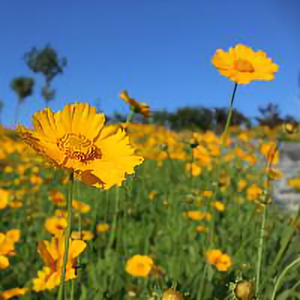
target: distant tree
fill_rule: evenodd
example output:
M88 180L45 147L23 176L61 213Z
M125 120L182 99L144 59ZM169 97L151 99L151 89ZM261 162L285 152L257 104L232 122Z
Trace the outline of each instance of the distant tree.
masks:
M218 132L222 132L225 128L226 123L228 116L228 108L219 108L215 107L214 110L214 120L216 124L216 131ZM237 126L246 125L244 126L250 127L251 125L251 121L244 114L240 112L237 109L233 109L230 126Z
M28 66L33 72L38 73L42 73L45 79L45 85L42 89L42 95L46 102L47 103L55 97L55 90L51 89L50 85L53 79L59 74L63 74L63 69L67 64L67 59L64 57L59 59L56 51L48 44L44 49L38 50L34 46L30 52L25 53L24 58Z
M32 78L28 77L17 77L12 80L10 84L11 89L17 94L18 99L17 104L15 110L15 123L17 122L18 118L19 111L20 105L24 102L25 98L26 98L32 95L33 91L34 84L34 80Z
M280 117L280 112L279 108L277 104L270 103L265 107L259 107L259 111L262 116L263 117L258 117L254 118L259 122L259 125L263 126L267 126L271 128L273 128L279 125L280 125L284 122L283 118Z
M193 107L185 106L187 107L180 108L174 113L170 114L168 119L171 129L176 130L188 129L193 130L197 130L202 129L200 130L206 131L212 128L213 117L213 113L210 109L202 107Z

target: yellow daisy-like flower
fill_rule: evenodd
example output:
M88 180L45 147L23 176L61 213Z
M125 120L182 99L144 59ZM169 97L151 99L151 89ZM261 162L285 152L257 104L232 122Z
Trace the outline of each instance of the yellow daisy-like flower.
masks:
M274 73L278 71L279 68L277 64L273 63L271 58L268 58L264 51L253 51L250 47L240 44L238 44L227 52L221 49L218 49L212 59L212 63L219 71L223 75L238 84L247 84L254 80L269 81L274 79Z
M55 236L58 237L62 236L64 232L68 225L67 219L63 218L60 218L56 216L52 216L54 217L48 217L45 222L45 226L46 230Z
M97 114L96 108L91 106L86 103L67 104L62 111L54 113L48 107L44 110L34 114L33 119L34 130L27 129L19 124L18 131L23 140L41 155L43 156L56 167L63 168L75 173L75 178L81 180L86 184L99 188L108 189L115 185L120 186L125 178L126 174L133 174L135 166L140 165L143 161L142 157L135 155L135 150L130 144L127 134L122 128L114 126L104 126L105 118L104 114Z
M27 288L14 288L12 289L0 292L0 299L12 299L10 298L21 296L25 294L25 293L30 290Z
M150 114L150 107L145 103L140 103L134 99L130 98L126 90L122 90L120 94L120 98L129 104L135 113L138 113L142 115L146 118L149 118Z
M138 277L146 277L150 272L153 265L153 261L149 256L135 255L127 261L126 268L126 272L133 276Z
M96 228L97 232L105 232L109 230L109 225L105 223L101 223L97 225Z

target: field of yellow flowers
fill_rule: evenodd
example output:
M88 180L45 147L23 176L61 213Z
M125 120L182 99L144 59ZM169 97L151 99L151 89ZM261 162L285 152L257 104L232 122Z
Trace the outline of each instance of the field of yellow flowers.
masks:
M299 299L299 254L300 248L298 216L291 218L272 202L272 183L284 175L275 167L279 163L278 137L296 136L296 124L287 124L282 128L271 131L267 128L245 131L230 127L231 112L237 88L254 80L271 80L278 68L263 51L254 52L250 47L238 45L227 52L218 50L212 60L213 65L224 75L235 82L227 123L223 135L218 136L213 132L172 132L162 127L130 123L133 114L138 113L148 117L151 113L149 106L129 97L125 90L119 96L131 106L126 124L105 124L105 116L86 103L69 104L61 111L54 113L48 108L33 115L33 130L20 125L16 130L0 129L0 298L5 299L131 299L161 299L165 300L188 299L272 299Z

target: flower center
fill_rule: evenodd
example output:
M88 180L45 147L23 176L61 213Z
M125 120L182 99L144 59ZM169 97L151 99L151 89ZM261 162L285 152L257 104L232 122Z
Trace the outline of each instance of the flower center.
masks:
M98 148L89 140L84 136L71 133L66 133L57 143L58 148L65 153L66 157L72 159L85 163L89 161L97 159L101 159L102 155L101 150Z
M252 64L248 60L238 59L235 63L235 68L240 72L249 72L251 73L255 71Z

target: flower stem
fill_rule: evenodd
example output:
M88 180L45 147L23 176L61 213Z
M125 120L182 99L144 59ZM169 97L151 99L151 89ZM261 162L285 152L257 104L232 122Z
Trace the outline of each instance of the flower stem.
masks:
M290 268L291 268L295 265L299 263L300 263L300 257L299 257L286 267L280 275L277 281L276 282L273 293L271 299L272 300L276 299L275 298L276 292L278 288L279 284L281 280Z
M227 132L228 132L231 121L233 109L233 105L236 92L238 84L236 82L234 88L232 95L228 112L228 114L225 127L222 138L222 148L224 143L226 136Z
M264 205L264 209L262 219L262 221L260 233L259 247L258 252L258 260L256 274L256 299L259 300L259 291L260 277L261 267L263 248L264 235L265 225L266 215L267 209L267 205Z
M108 244L108 249L110 249L112 247L116 234L117 221L117 217L119 212L119 187L116 188L115 211L115 215L114 215L112 227Z
M64 284L66 271L66 267L68 259L69 241L69 240L71 233L72 212L72 206L73 190L74 178L74 174L73 171L70 175L70 187L68 200L67 205L68 221L68 225L66 229L65 240L65 249L63 259L63 264L62 268L60 286L58 296L58 298L56 299L60 300L64 299Z

